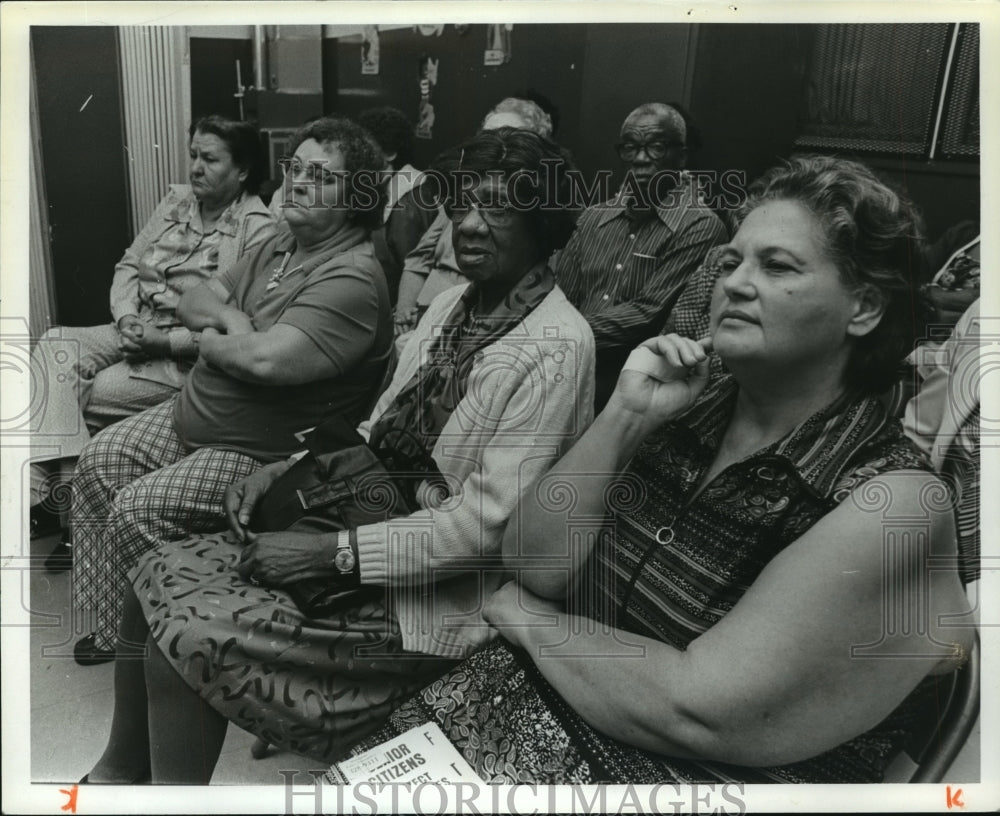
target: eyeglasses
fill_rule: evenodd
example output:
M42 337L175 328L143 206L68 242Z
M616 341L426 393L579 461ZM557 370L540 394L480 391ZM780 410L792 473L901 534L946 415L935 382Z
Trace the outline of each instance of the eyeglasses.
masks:
M513 205L508 202L493 202L485 203L477 200L470 196L465 196L460 204L451 200L444 201L444 210L454 225L461 224L474 208L489 227L502 227L510 225L515 217L517 211Z
M281 159L280 163L285 176L295 179L300 177L313 184L332 185L341 179L346 175L346 171L328 171L323 168L324 161L315 160L305 164L295 157Z
M664 157L671 148L681 148L685 145L680 142L668 142L660 140L656 140L644 143L638 143L630 141L626 141L616 144L615 148L620 158L624 161L633 161L641 150L645 151L648 157L653 160L658 160Z

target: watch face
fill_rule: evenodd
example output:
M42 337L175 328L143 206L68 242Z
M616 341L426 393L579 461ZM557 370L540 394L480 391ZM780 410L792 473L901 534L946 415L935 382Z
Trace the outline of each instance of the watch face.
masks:
M342 549L337 552L334 558L334 564L341 573L348 573L353 571L355 563L354 552L350 549Z

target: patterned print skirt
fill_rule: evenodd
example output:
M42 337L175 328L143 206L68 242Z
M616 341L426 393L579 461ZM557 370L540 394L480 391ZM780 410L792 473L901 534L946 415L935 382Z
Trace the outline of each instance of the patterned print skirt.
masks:
M582 720L543 678L525 651L511 647L501 639L488 645L394 709L385 725L350 752L355 755L428 721L436 722L484 782L498 784L534 783L541 784L685 784L697 782L792 783L867 783L881 781L884 769L899 750L922 711L938 712L943 701L936 699L938 677L925 680L894 713L873 730L811 760L773 768L751 768L656 755L625 744L597 732Z
M387 607L383 588L368 588L341 612L322 621L304 616L284 591L245 584L235 570L242 547L226 532L162 545L144 555L132 574L135 591L160 650L193 690L230 721L278 747L328 763L342 757L350 747L380 726L398 702L455 664L453 660L404 652L398 623Z

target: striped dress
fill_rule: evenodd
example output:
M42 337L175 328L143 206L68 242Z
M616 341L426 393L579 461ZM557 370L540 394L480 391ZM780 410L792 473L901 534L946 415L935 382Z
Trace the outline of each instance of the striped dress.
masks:
M586 587L569 610L618 628L660 640L681 650L728 613L771 560L861 484L882 472L930 467L875 398L843 398L819 412L777 442L722 471L696 496L697 488L713 460L736 398L737 388L730 376L714 381L686 415L660 429L644 443L621 479L607 494L616 511L604 548L594 550L581 586ZM654 755L596 733L562 701L525 654L498 639L409 700L391 715L388 726L355 750L360 751L419 723L435 720L485 781L500 783L684 783L700 781L781 782L874 782L905 740L921 709L933 708L938 678L925 679L896 711L870 731L811 760L773 768L747 768Z

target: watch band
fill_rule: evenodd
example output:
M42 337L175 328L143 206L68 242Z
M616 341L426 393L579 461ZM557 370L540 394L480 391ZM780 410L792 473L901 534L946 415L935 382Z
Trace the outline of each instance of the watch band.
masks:
M334 555L333 562L341 578L355 578L359 572L356 553L351 531L338 531L337 536L337 547Z

